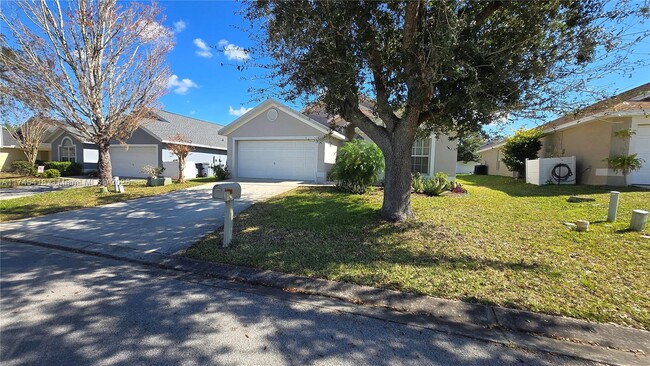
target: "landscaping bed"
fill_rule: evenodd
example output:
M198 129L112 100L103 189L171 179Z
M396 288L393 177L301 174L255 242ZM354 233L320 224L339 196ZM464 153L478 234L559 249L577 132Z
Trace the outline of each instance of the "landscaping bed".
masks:
M146 181L131 181L125 188L126 193L99 193L98 186L79 188L73 188L4 200L0 200L0 222L39 216L59 212L102 205L161 194L202 184L198 182L188 182L181 184L176 183L171 185L154 187L146 187Z
M458 178L470 195L444 195L440 197L412 196L412 205L417 218L401 224L393 224L380 220L378 213L383 198L380 189L361 196L340 193L330 187L302 187L256 205L240 214L235 221L233 244L229 249L221 249L221 231L211 234L188 250L185 255L199 259L261 268L459 300L497 305L650 329L650 241L639 233L626 231L633 208L650 209L650 190L622 189L618 222L605 223L610 187L570 186L532 186L503 177L485 176L465 176ZM562 223L587 219L592 223L588 232L571 231ZM595 198L593 202L570 203L566 200L571 194Z

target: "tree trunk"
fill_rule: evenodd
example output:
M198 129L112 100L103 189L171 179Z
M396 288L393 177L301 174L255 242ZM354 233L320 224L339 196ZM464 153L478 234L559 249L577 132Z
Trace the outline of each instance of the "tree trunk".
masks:
M184 172L185 164L185 158L183 157L179 157L179 180L178 178L179 183L181 183L185 182Z
M406 136L394 135L391 144L391 151L383 151L385 162L384 195L381 216L387 220L396 222L405 220L414 217L411 207L411 149L413 141Z
M98 144L98 150L99 154L98 165L98 174L101 186L110 186L112 183L112 167L110 158L109 147L110 143L107 141L103 141Z
M28 160L31 164L33 166L35 166L35 164L38 152L38 147L31 147L25 151L24 151L26 156Z

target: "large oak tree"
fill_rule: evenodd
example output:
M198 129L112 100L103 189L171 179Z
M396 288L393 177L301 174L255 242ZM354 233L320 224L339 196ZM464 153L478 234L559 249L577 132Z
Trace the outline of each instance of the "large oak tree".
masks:
M137 2L118 2L114 0L78 0L70 1L20 0L4 8L0 18L9 35L1 46L14 49L19 58L0 56L0 62L3 67L14 71L11 81L17 89L26 91L31 95L39 95L55 118L65 124L83 140L95 143L99 149L98 170L100 179L107 185L113 179L109 148L111 140L123 141L130 136L166 89L169 75L164 58L173 45L172 33L161 25L160 11L156 6Z
M622 44L617 30L606 26L642 10L622 2L608 5L606 0L506 1L440 0L422 1L306 1L261 0L247 2L244 14L252 23L252 33L258 42L253 51L271 60L263 63L284 98L290 100L309 95L316 96L331 115L339 115L367 134L381 149L385 158L385 184L382 217L399 222L412 216L410 201L411 147L418 135L453 131L462 134L475 131L508 113L537 107L540 112L553 107L590 75L589 67L606 51L610 58L601 60L620 64L625 59L614 54ZM363 97L374 100L376 119L369 118L358 108Z

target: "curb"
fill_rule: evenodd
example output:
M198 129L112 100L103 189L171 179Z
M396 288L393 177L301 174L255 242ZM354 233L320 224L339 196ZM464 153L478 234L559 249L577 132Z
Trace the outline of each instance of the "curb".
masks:
M208 262L154 252L143 252L126 247L52 237L44 237L10 230L2 233L2 239L49 248L119 260L207 277L279 289L285 292L322 296L364 306L365 310L350 310L356 313L482 340L574 357L592 361L624 365L644 365L650 363L650 332L611 324L604 324L501 307L450 300L327 280L239 266Z

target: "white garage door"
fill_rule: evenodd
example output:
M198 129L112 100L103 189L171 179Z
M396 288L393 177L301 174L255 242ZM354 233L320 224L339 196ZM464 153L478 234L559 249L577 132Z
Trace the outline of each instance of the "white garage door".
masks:
M141 171L143 166L147 165L158 166L157 145L137 146L129 145L131 146L110 146L110 152L113 176L128 177L147 177L147 175Z
M630 173L628 177L628 184L643 184L647 185L650 184L650 124L644 123L639 123L632 126L632 128L637 133L630 139L630 154L637 154L637 157L643 159L642 168L638 171Z
M262 178L296 180L308 180L312 181L316 179L317 163L317 148L318 144L312 141L300 140L274 140L272 141L238 141L237 154L238 176L242 178Z

